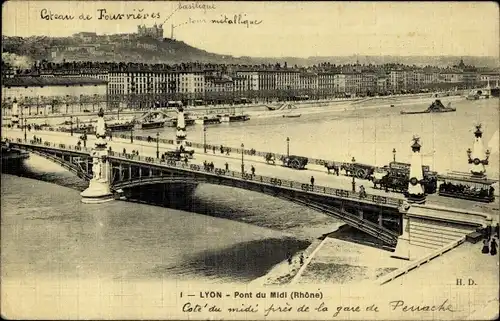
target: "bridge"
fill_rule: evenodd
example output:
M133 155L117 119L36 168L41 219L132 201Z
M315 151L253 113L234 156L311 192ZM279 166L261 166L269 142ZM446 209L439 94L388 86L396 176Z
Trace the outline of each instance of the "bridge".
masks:
M395 247L400 234L401 218L399 209L403 203L402 199L367 194L363 195L346 190L303 183L279 178L232 171L219 168L208 170L201 164L192 163L181 161L163 161L155 157L133 155L129 153L119 153L108 150L105 158L109 165L110 186L113 191L123 190L146 185L168 184L196 184L203 183L228 186L258 192L290 201L316 210L341 220L377 238L388 247ZM25 142L20 138L9 141L11 146L39 155L60 165L74 173L79 177L86 180L90 180L94 174L93 169L94 164L92 150L84 147L53 143L46 141L42 143L34 140Z
M150 186L153 192L164 193L178 185L183 186L203 183L235 187L265 194L292 202L310 208L341 220L346 223L375 237L386 247L391 248L404 243L430 249L437 248L447 242L488 224L498 211L497 204L482 205L479 213L475 202L453 199L453 203L448 199L434 195L427 195L427 205L413 205L408 210L402 195L373 189L366 196L351 190L351 177L328 175L321 165L325 160L317 160L307 170L295 170L279 166L263 165L262 158L242 149L229 156L199 152L189 162L171 161L162 161L155 152L171 149L169 140L165 141L153 139L150 143L143 138L132 141L123 137L107 141L108 149L97 150L74 145L78 140L78 136L71 136L66 133L35 131L38 140L28 140L21 130L7 130L11 146L39 155L61 165L92 184L100 174L100 169L105 168L105 183L110 194L122 191L130 194L140 186ZM240 171L228 170L241 167L244 155L247 168L256 165L259 175L254 175ZM206 161L215 163L214 170L208 170L201 164ZM99 140L92 136L86 143L94 145ZM136 153L127 153L125 149L137 148L141 156ZM312 173L317 178L313 186L309 182ZM98 164L99 171L94 171L94 164ZM122 148L123 153L114 152ZM449 207L459 207L459 211Z

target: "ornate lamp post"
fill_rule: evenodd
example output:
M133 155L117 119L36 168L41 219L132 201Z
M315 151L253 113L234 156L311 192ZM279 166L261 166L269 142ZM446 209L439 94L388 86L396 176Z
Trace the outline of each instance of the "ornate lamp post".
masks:
M286 138L287 146L287 157L289 157L290 156L289 151L289 146L290 138L288 137Z
M356 184L355 179L355 174L353 170L354 166L354 164L356 161L354 157L353 156L351 161L352 163L352 168L351 172L352 178L352 192L353 192L357 191L355 189Z
M70 132L72 137L73 135L73 120L72 122L73 117L74 116L70 115Z
M205 125L204 125L203 129L204 135L204 153L207 153L206 138L206 133L207 129Z
M243 175L244 172L244 145L242 142L241 147L242 151L241 152L241 171Z
M394 147L392 151L393 155L393 162L396 162L396 150Z
M159 157L159 132L157 132L156 137L156 155L158 159Z
M133 142L133 125L130 130L130 140L132 144Z
M483 133L481 129L481 123L476 126L476 131L474 132L475 138L472 151L470 148L467 151L468 159L468 163L471 164L471 171L472 175L481 177L485 175L486 170L484 166L489 164L489 160L490 152L489 150L484 151L482 139L482 135Z
M83 142L85 148L86 146L87 136L87 132L86 129L83 135L82 134L82 138Z
M27 119L25 115L24 117L24 139L26 143L27 140Z

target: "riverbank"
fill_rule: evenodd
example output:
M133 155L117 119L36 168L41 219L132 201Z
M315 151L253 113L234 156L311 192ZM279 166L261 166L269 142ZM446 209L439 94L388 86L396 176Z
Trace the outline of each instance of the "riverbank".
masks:
M393 252L382 249L376 239L341 222L329 233L315 240L304 250L293 255L291 265L286 259L277 264L265 275L253 281L248 285L257 286L281 285L294 284L339 284L343 285L371 281L404 266L407 262L389 257ZM302 255L303 265L299 262ZM425 255L424 251L418 255Z
M403 95L391 96L350 98L323 100L288 102L297 108L301 113L308 114L328 112L339 112L351 110L390 107L393 105L394 107L417 103L430 103L436 99L445 98L447 101L465 99L458 91L456 96L448 96L444 93ZM262 103L243 105L193 106L184 107L187 113L191 113L197 116L203 115L231 113L240 114L246 114L252 117L259 118L283 117L291 109L270 111L267 107L278 108L287 102L274 102L270 103ZM78 118L80 122L86 122L96 118L98 110L90 112L85 112L67 113L44 115L28 115L26 118L29 124L40 124L55 125L60 124L71 117ZM107 110L106 114L117 119L130 119L143 114L149 110L136 110L126 109L118 111L116 110ZM172 108L161 108L161 110L172 115L172 117L176 117L176 111ZM11 114L4 114L2 117L4 123L9 123L11 118ZM433 96L437 94L438 98Z

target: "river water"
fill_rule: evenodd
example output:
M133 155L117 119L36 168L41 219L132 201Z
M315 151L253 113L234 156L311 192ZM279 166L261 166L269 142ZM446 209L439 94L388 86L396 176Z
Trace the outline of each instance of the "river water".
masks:
M46 160L33 155L26 162L24 177L2 175L2 277L22 277L28 275L57 275L68 278L97 275L101 278L168 279L197 279L218 282L247 282L263 275L275 264L284 260L287 252L295 253L307 247L312 239L334 230L341 223L322 214L278 199L252 192L219 186L199 185L191 197L188 207L164 208L143 204L117 201L99 205L81 204L79 192L86 187L78 178ZM286 153L286 136L290 137L290 153L312 157L348 161L354 156L359 162L383 165L392 160L392 149L397 148L397 161L409 161L411 137L415 134L421 135L424 162L440 172L448 170L467 170L466 149L472 147L474 123L482 122L485 132L485 145L498 128L498 99L453 102L457 113L410 115L400 115L400 109L417 110L426 108L427 104L408 105L403 107L360 109L340 113L304 114L299 118L278 118L252 119L248 122L207 126L207 143L219 143L236 148L244 141L246 148ZM203 142L202 126L188 127L188 140ZM498 176L498 149L492 156L488 174ZM174 138L174 128L164 128L160 135L165 138ZM155 135L156 130L138 132L138 134Z

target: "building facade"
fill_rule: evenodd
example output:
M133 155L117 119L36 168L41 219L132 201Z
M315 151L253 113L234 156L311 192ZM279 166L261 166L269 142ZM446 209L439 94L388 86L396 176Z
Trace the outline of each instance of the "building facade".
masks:
M68 114L87 111L96 111L100 108L107 109L107 82L102 80L92 78L60 77L19 77L4 79L2 89L2 104L3 108L11 109L13 101L17 101L22 114L27 115L45 115L53 113L64 113Z

